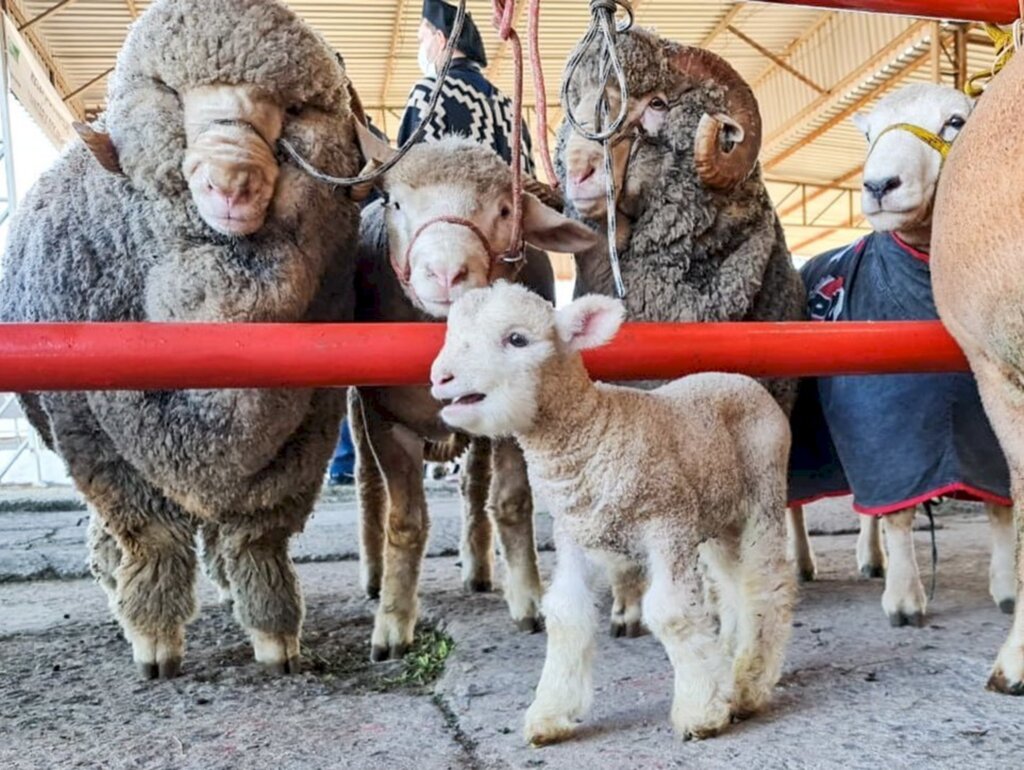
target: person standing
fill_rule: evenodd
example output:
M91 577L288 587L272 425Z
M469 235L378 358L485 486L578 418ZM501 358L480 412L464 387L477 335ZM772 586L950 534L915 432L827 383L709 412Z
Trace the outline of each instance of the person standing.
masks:
M512 100L490 82L483 72L488 62L483 40L471 16L467 12L459 38L456 42L451 66L443 84L437 110L427 124L423 140L429 142L451 135L465 136L493 149L510 164L512 158L513 108ZM442 0L424 0L418 36L418 62L424 77L414 85L407 102L398 135L398 146L403 145L414 132L425 115L439 71L443 65L445 48L453 30L457 12L456 7ZM521 154L524 172L534 176L531 138L524 121L522 129Z

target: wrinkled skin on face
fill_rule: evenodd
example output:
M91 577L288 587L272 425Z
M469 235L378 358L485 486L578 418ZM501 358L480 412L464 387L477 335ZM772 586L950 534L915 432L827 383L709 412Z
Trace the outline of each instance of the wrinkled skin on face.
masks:
M193 88L181 94L186 135L186 149L182 171L199 214L210 227L224 235L243 236L256 232L263 226L279 174L279 168L274 149L282 131L285 115L284 107L251 86L212 85Z
M913 244L927 248L930 236L933 203L943 160L941 154L912 133L902 130L883 131L894 124L907 123L921 127L947 141L952 141L959 133L973 109L973 101L957 89L931 84L915 84L884 98L870 113L854 115L853 122L865 136L870 148L863 172L862 209L874 230L883 232L897 231Z

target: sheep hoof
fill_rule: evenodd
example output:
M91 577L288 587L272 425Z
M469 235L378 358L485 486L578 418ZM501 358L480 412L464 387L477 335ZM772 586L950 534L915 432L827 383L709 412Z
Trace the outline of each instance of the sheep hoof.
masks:
M399 643L388 646L380 645L372 645L370 658L372 662L384 662L388 660L400 660L406 655L409 649L409 645L404 643Z
M616 638L626 637L627 638L637 638L644 635L648 632L640 620L626 621L612 620L610 627L610 633L611 637Z
M159 674L159 670L158 665L154 662L148 662L138 661L136 663L136 667L141 677L145 680L154 680L158 678Z
M493 591L493 584L491 580L487 579L482 579L468 578L463 583L464 591L471 593L489 593Z
M919 628L924 627L925 623L925 614L921 612L905 613L898 611L889 615L890 626L897 627L911 626Z
M883 567L876 565L865 565L860 568L861 576L868 579L873 579L884 578L885 573Z
M300 670L300 659L296 656L283 661L265 663L261 664L267 673L274 676L280 676L292 674L298 674Z
M365 586L365 593L367 598L371 600L379 600L381 588L379 583L377 584L373 584Z
M137 669L141 677L146 680L169 679L175 678L179 676L181 672L181 659L169 659L159 662L148 662L140 661L136 662Z
M1005 614L1013 615L1015 611L1015 600L1011 598L1009 599L1004 599L998 602L998 607L1001 612Z
M538 633L544 630L543 618L539 617L525 617L515 622L519 631L533 634L534 633Z
M804 583L813 582L816 577L816 570L813 568L804 568L798 569L797 575L799 583Z
M563 741L571 736L575 728L575 724L572 720L562 717L551 717L543 719L531 720L527 723L524 733L527 743L534 747L541 747L554 744Z
M1003 672L997 669L990 677L986 685L986 689L990 691L1013 696L1024 696L1024 681L1010 683Z

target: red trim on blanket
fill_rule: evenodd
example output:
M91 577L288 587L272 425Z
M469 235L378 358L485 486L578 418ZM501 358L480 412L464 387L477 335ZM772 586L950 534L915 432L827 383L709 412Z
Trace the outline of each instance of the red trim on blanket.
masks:
M920 504L937 497L949 497L955 499L989 503L1008 507L1012 507L1012 500L990 492L958 482L953 483L905 501L880 507L869 507L863 506L854 501L852 509L859 514L878 517L897 512ZM808 505L819 500L852 495L852 490L825 493L802 500L789 501L788 506Z
M930 261L930 255L927 253L920 250L909 244L902 239L894 232L891 235L896 244L913 257L927 263Z

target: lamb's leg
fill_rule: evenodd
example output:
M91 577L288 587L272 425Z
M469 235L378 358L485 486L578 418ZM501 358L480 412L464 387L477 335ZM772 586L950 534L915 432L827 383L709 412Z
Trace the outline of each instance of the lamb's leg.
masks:
M859 523L860 529L856 549L857 566L861 576L868 578L880 578L885 575L886 567L886 558L881 539L881 528L880 517L861 515Z
M803 506L796 505L789 508L787 519L789 527L789 547L790 559L795 563L798 577L801 582L809 582L814 580L816 576L816 564L804 517Z
M299 638L304 615L304 606L299 583L288 550L290 537L299 527L289 525L287 516L274 516L272 512L261 513L246 520L221 527L219 548L224 557L236 618L249 634L253 644L255 660L275 674L299 673Z
M117 591L116 572L121 560L121 554L115 539L104 526L98 512L90 505L90 517L87 533L89 552L89 565L90 571L105 592L111 612L117 616Z
M494 546L492 525L487 509L488 491L491 484L491 442L485 438L473 438L466 454L460 480L463 510L460 549L461 572L464 590L475 592L488 592L493 590Z
M696 543L659 543L658 550L651 552L649 566L650 585L643 599L643 615L648 626L665 648L674 669L674 694L671 714L673 726L684 739L712 737L729 724L732 710L732 673L721 642L716 631L714 618L704 599L701 576L696 561Z
M797 588L794 576L785 556L785 531L779 509L765 507L750 518L742 534L736 571L741 579L733 673L735 686L734 717L745 718L759 711L770 699L774 688L780 678L790 632Z
M882 607L894 627L909 625L920 627L924 626L927 600L920 578L913 540L913 521L916 509L909 508L885 516L882 524L888 558L888 565L885 577L885 588L882 599Z
M1008 614L1013 614L1015 609L1016 579L1014 548L1015 539L1012 508L993 504L985 505L990 524L992 547L989 588L991 596L1001 611Z
M610 626L611 637L638 637L646 633L642 620L642 601L647 582L646 572L643 565L623 559L612 562L609 566L609 576L613 598Z
M532 494L528 480L525 460L518 445L512 439L502 439L493 443L489 508L493 513L497 526L506 568L504 591L510 613L520 630L535 632L541 629L540 608L542 589L535 544Z
M386 481L389 505L387 519L383 577L380 603L377 610L372 637L371 660L378 661L403 657L412 642L418 611L418 584L422 560L428 536L429 522L423 483L423 440L403 426L391 425L381 429L371 426L371 435L377 458Z
M988 358L972 358L972 365L987 414L1001 445L1009 467L1015 527L1016 595L1014 618L1010 632L997 657L987 685L988 689L1006 694L1024 696L1024 396L1020 371L999 365Z
M219 600L223 603L228 603L232 601L230 585L225 558L220 548L220 534L218 525L212 522L205 522L199 527L202 561L204 572L217 589Z
M597 615L593 589L594 567L582 549L571 538L559 532L556 521L556 539L557 561L552 581L542 601L548 637L545 661L534 699L525 716L524 734L528 742L541 745L559 741L571 735L576 721L584 716L590 707L593 695L591 673L597 625Z
M731 658L735 655L739 621L739 613L742 603L743 578L739 568L739 543L722 538L702 542L698 550L700 566L705 570L703 585L705 603L718 618L719 635L725 655Z
M360 520L360 584L368 597L374 599L379 597L383 570L384 554L384 530L387 507L387 500L383 477L377 462L366 426L365 411L366 407L362 401L356 388L350 388L348 395L348 420L356 457L354 469Z

